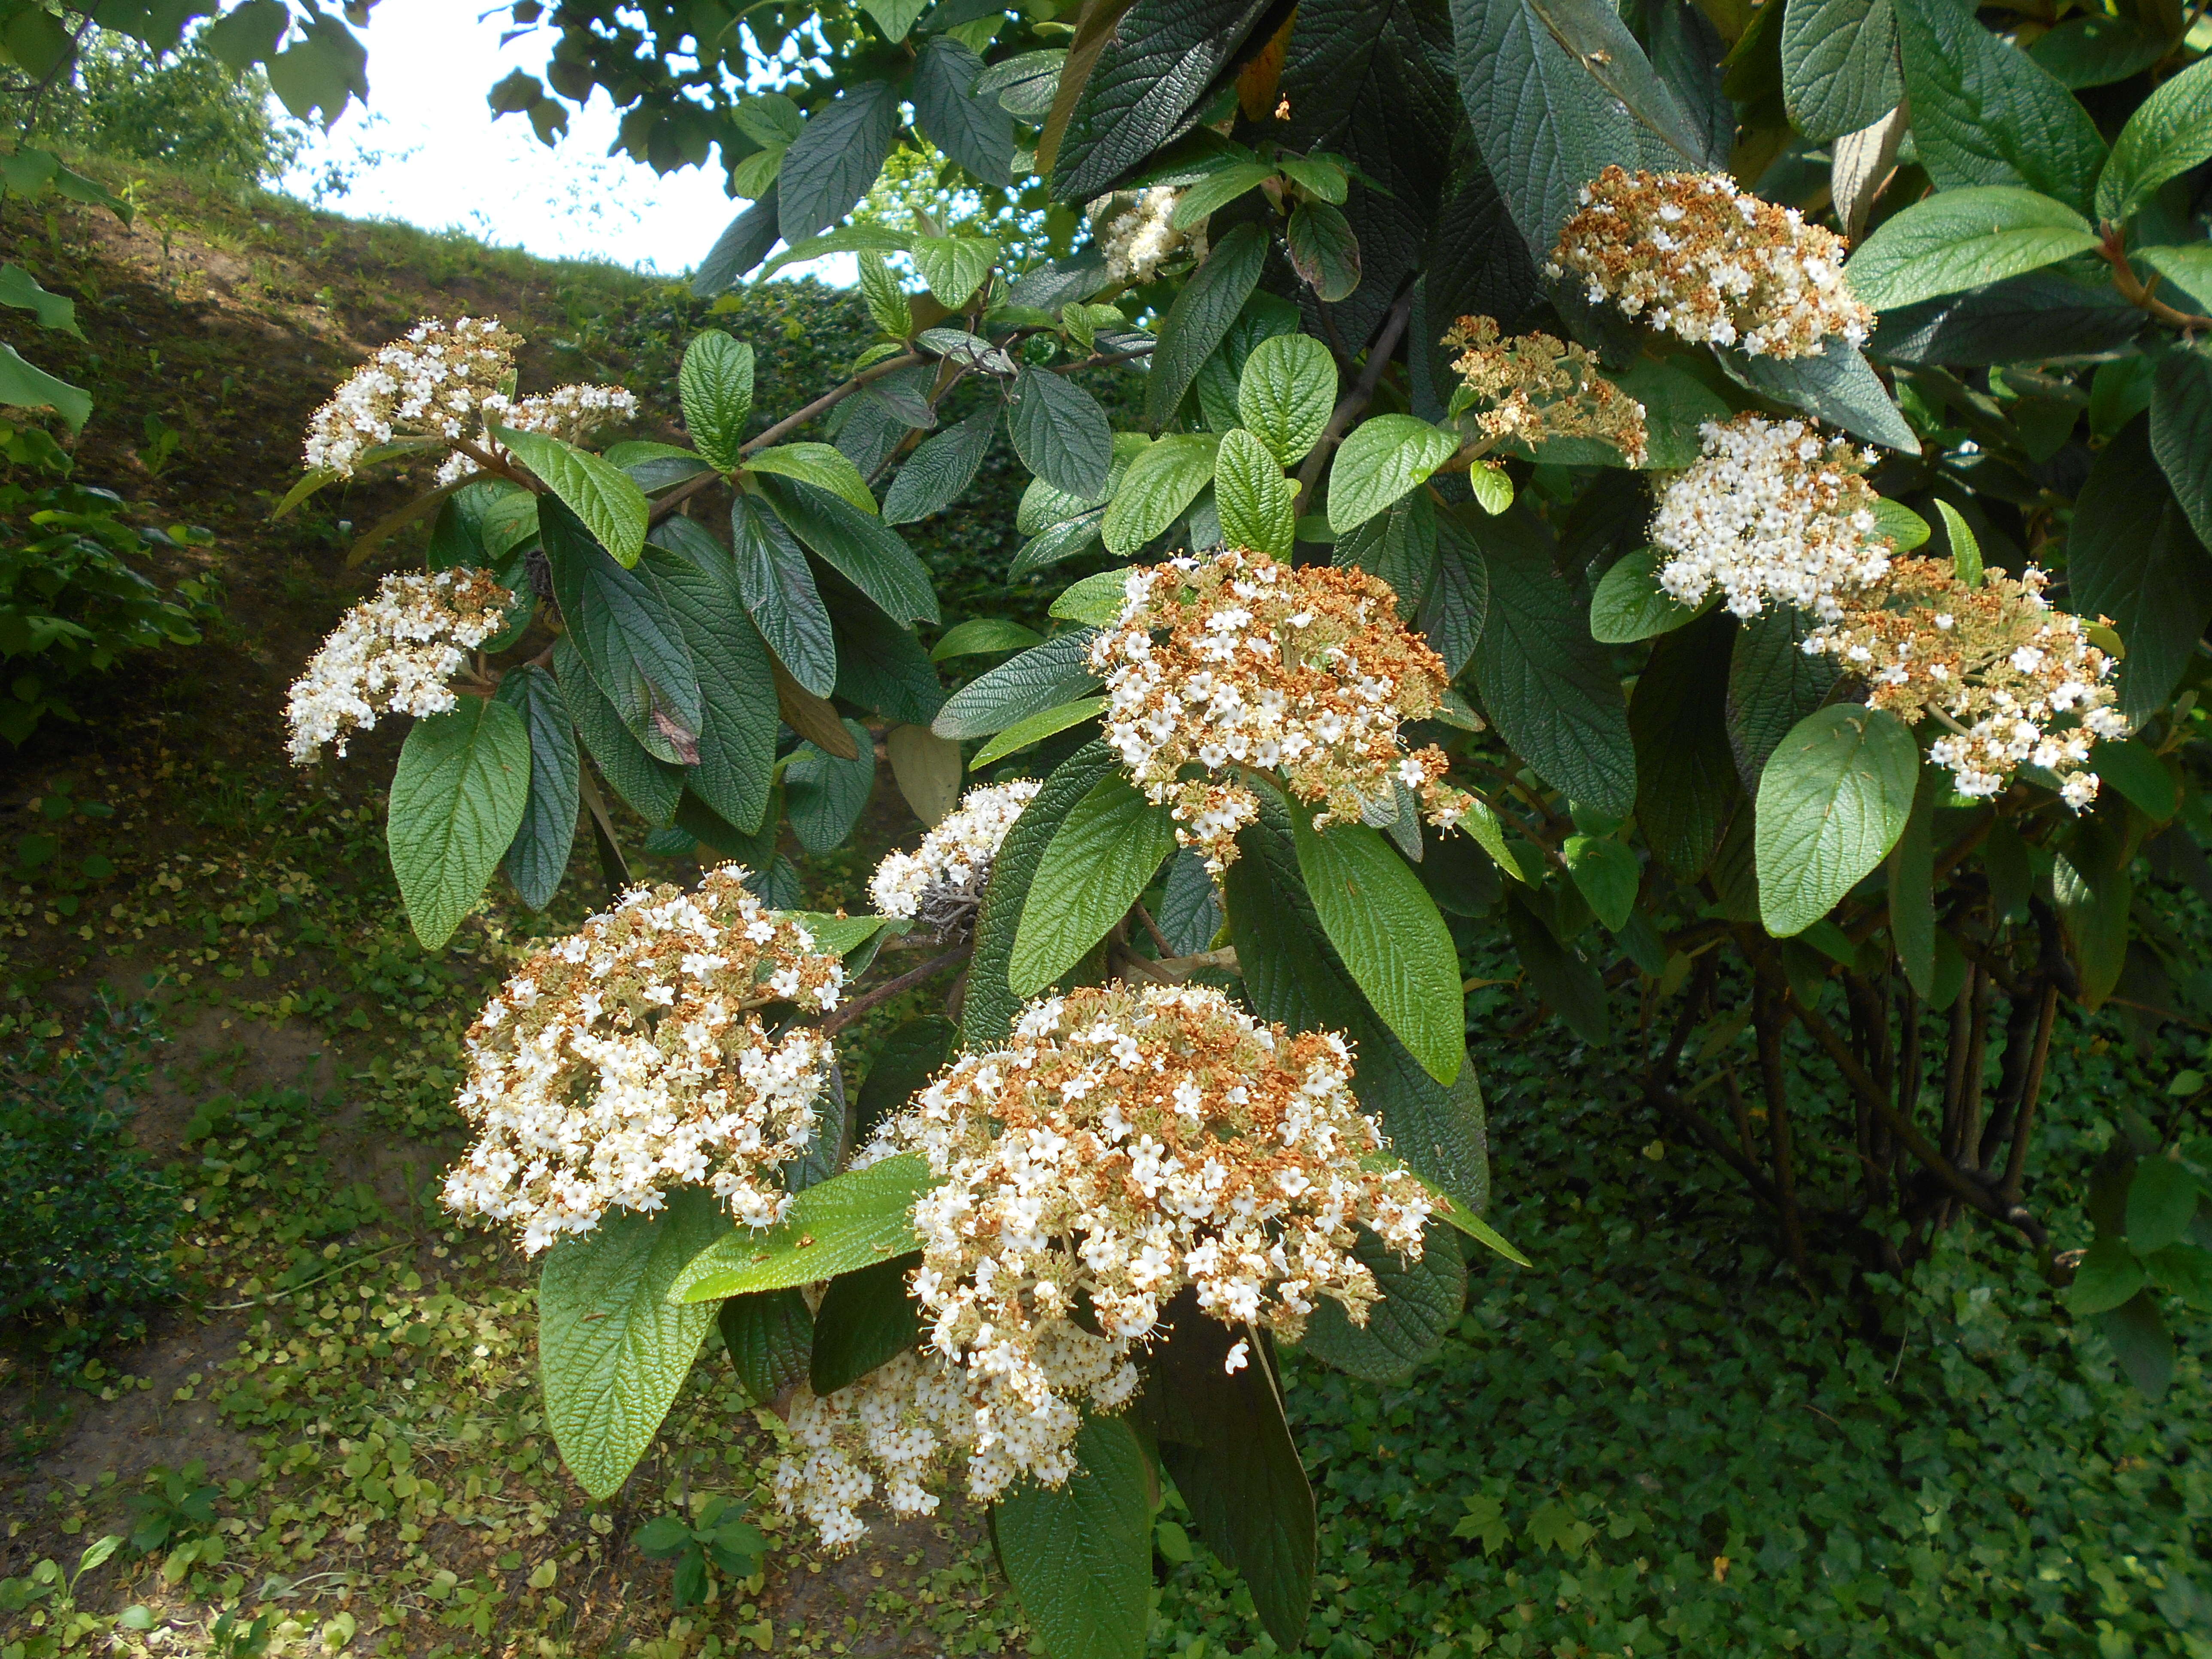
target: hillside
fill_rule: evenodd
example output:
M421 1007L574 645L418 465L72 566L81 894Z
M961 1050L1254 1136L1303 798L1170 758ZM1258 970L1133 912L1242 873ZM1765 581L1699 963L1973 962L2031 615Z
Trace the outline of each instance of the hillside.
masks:
M343 762L301 775L282 760L284 688L342 608L407 556L408 536L356 569L345 565L353 535L408 497L400 481L327 491L281 522L269 513L295 477L304 422L353 364L422 314L495 313L524 336L523 388L586 379L629 383L645 405L637 435L662 437L681 343L710 313L680 285L598 264L550 262L396 226L356 223L272 197L211 192L190 178L82 164L139 204L133 224L74 204L0 212L0 253L76 300L84 344L0 315L0 338L94 393L98 409L74 448L77 480L118 490L139 523L204 526L213 544L163 554L156 580L213 575L228 620L204 645L135 660L82 700L83 726L48 720L22 751L0 751L0 854L15 866L0 951L0 1049L82 1036L101 994L147 1000L167 1033L132 1131L184 1192L183 1296L142 1341L49 1361L35 1346L0 1356L0 1644L108 1631L131 1651L213 1651L262 1613L271 1653L319 1631L384 1653L718 1653L792 1644L774 1626L859 1652L935 1652L994 1629L971 1523L910 1528L899 1572L779 1549L761 1580L715 1588L708 1623L672 1606L669 1564L641 1558L630 1535L692 1493L747 1492L774 1461L722 1364L706 1360L681 1411L720 1425L727 1466L651 1465L612 1505L589 1505L560 1471L538 1414L526 1304L535 1273L502 1244L444 1228L434 1191L459 1125L450 1107L459 1036L528 932L570 924L499 906L435 960L408 935L382 857L380 783L401 734L388 723ZM757 345L763 410L787 409L832 380L855 348L858 310L830 290L781 283L713 308L713 320ZM133 1534L149 1512L172 1522L147 1551L128 1543L69 1598L39 1576L105 1534ZM956 547L924 532L916 545L940 564L991 549L999 533L969 519ZM879 839L907 824L902 807L878 803ZM809 872L832 898L850 860Z

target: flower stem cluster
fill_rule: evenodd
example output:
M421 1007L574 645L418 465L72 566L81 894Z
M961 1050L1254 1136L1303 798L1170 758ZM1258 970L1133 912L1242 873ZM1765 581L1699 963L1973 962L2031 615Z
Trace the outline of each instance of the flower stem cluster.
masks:
M2062 799L2077 812L2095 799L2100 781L2087 767L2094 741L2124 738L2128 723L2115 706L2114 660L2090 641L2083 618L2052 609L2041 596L2048 577L2033 567L2018 578L1990 570L1981 586L1969 586L1943 561L1902 559L1879 591L1807 640L1806 652L1830 656L1869 685L1869 705L1891 710L1911 724L1930 717L1947 729L1929 748L1931 761L1951 770L1957 791L1969 796L1996 795L2022 763L2039 768L2060 779Z
M295 764L310 765L327 742L343 757L352 732L374 727L381 714L395 712L420 717L451 710L458 702L449 683L464 665L467 653L506 629L515 596L481 570L452 569L433 573L404 573L384 577L374 597L349 610L290 689L287 711L290 757Z
M1738 347L1750 355L1790 358L1819 354L1831 337L1859 346L1870 335L1875 313L1850 291L1844 276L1845 244L1830 231L1805 222L1799 212L1745 192L1723 173L1626 172L1616 165L1580 191L1581 210L1566 222L1546 272L1555 278L1571 272L1583 280L1591 303L1608 302L1686 342Z
M1204 258L1207 246L1203 225L1187 232L1175 228L1172 217L1183 193L1180 188L1162 185L1130 192L1112 193L1089 203L1086 211L1099 240L1109 286L1135 287L1151 281L1166 262L1186 247L1199 261Z
M306 465L351 478L367 451L404 435L459 440L475 434L484 399L500 393L514 374L514 354L523 340L493 319L462 317L450 324L432 318L421 320L402 338L382 346L311 416L304 453Z
M1840 437L1826 441L1814 422L1747 415L1702 427L1703 456L1665 486L1650 532L1654 545L1667 556L1657 574L1660 585L1672 599L1696 605L1717 585L1738 617L1756 617L1768 599L1784 600L1830 623L1840 617L1842 600L1882 580L1893 544L1881 534L1874 509L1878 498L1862 475L1872 459Z
M484 400L480 411L483 428L474 441L487 454L504 461L507 451L491 434L493 426L542 434L580 445L600 428L634 419L637 408L636 396L623 387L596 384L572 384L514 400L496 392ZM481 471L477 460L464 453L449 456L436 476L442 485Z
M744 1225L763 1227L781 1219L789 1201L775 1171L811 1142L832 1054L829 1040L803 1024L772 1035L759 1011L780 1004L812 1013L834 1008L842 994L843 968L796 919L769 910L744 885L744 869L728 864L707 872L695 894L668 885L634 890L575 934L532 957L487 1006L465 1041L470 1072L457 1103L478 1139L446 1180L444 1202L456 1213L520 1224L524 1251L535 1254L566 1234L590 1231L610 1207L656 1212L672 1187L708 1188Z
M1140 1347L1165 1335L1161 1310L1187 1286L1201 1313L1241 1331L1261 1326L1294 1340L1323 1296L1363 1323L1379 1289L1354 1250L1358 1226L1367 1226L1403 1255L1418 1258L1430 1206L1424 1189L1404 1170L1366 1167L1382 1139L1351 1095L1352 1050L1340 1036L1260 1024L1210 988L1105 987L1031 1004L1004 1049L963 1057L879 1133L858 1162L918 1149L939 1182L915 1205L924 1255L911 1285L925 1320L922 1350L823 1400L801 1391L790 1420L803 1452L778 1472L785 1510L808 1516L831 1545L848 1544L864 1530L853 1511L882 1473L895 1513L927 1511L927 1479L951 1455L963 1453L969 1493L990 1502L1023 1476L1058 1486L1071 1474L1081 1409L1119 1410L1136 1391ZM1230 1352L1232 1369L1249 1356L1241 1340Z
M881 915L924 921L942 939L969 921L981 901L998 849L1013 823L1042 786L1035 780L1024 780L970 790L945 817L926 833L915 852L892 851L883 859L872 878L870 890L876 909Z
M1172 805L1179 843L1199 849L1217 872L1237 857L1234 836L1259 812L1249 773L1273 773L1302 800L1323 805L1316 825L1361 817L1364 809L1397 800L1401 788L1439 828L1451 828L1467 811L1470 798L1443 781L1449 761L1434 745L1408 754L1400 741L1401 723L1432 715L1449 683L1441 658L1398 620L1394 593L1387 583L1358 568L1293 568L1256 552L1232 549L1132 571L1120 620L1095 641L1090 659L1110 692L1104 733L1149 799ZM1183 778L1189 766L1204 768L1206 777Z
M1480 436L1492 441L1511 441L1532 446L1556 437L1594 437L1616 447L1633 465L1641 465L1648 454L1644 407L1598 373L1596 360L1585 348L1538 332L1502 339L1495 320L1487 317L1465 317L1443 336L1443 343L1461 351L1452 366L1462 379L1462 388L1451 401L1454 417L1473 409L1473 424Z

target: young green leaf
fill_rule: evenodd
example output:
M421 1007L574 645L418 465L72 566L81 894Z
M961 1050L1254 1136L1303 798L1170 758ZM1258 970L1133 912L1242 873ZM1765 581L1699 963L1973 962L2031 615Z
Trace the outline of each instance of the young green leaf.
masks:
M885 335L902 341L912 331L912 315L905 294L881 252L869 249L858 255L859 277L863 300L872 319Z
M1595 916L1609 930L1618 932L1626 922L1641 885L1642 866L1632 849L1615 840L1578 835L1568 837L1562 848L1572 880Z
M1095 697L1075 700L1032 714L997 733L986 743L969 763L969 771L979 771L1003 757L1098 715L1106 708L1106 698Z
M908 1152L811 1186L795 1196L782 1224L760 1232L732 1231L690 1258L666 1288L670 1303L714 1302L727 1296L801 1285L853 1272L912 1251L919 1245L911 1220L914 1202L933 1184L928 1163L920 1153Z
M1237 383L1237 410L1242 423L1259 437L1283 466L1295 465L1310 451L1324 430L1337 398L1338 378L1334 362L1324 343L1310 336L1292 333L1272 337L1255 346L1246 359Z
M915 235L908 254L933 297L949 310L957 312L964 307L997 262L1000 252L996 242L986 238L960 235L950 236Z
M1328 508L1330 527L1340 535L1376 515L1426 480L1459 450L1456 435L1410 415L1385 414L1367 419L1344 438L1329 474Z
M1047 988L1079 962L1129 909L1175 846L1174 823L1166 806L1152 802L1117 772L1100 780L1071 811L1047 848L1026 895L1007 970L1009 988L1024 999Z
M1156 431L1168 425L1204 363L1223 341L1258 283L1269 248L1268 236L1258 226L1247 224L1236 227L1213 246L1207 258L1180 291L1161 323L1146 385L1146 420Z
M1171 222L1176 229L1186 229L1206 220L1211 214L1274 176L1277 169L1270 164L1248 161L1233 163L1208 173L1185 188L1176 206Z
M493 435L565 504L603 548L623 566L634 566L641 554L650 520L650 504L635 481L602 458L580 450L562 440L546 434L493 426Z
M655 1435L685 1377L715 1312L711 1302L672 1306L668 1291L682 1269L717 1239L732 1237L727 1218L710 1193L696 1188L677 1189L658 1217L617 1210L603 1217L592 1231L561 1240L545 1254L538 1295L538 1352L547 1420L564 1462L589 1495L604 1500L619 1491Z
M1759 779L1754 852L1761 916L1767 931L1778 939L1796 934L1823 917L1882 860L1904 830L1911 813L1921 757L1911 732L1893 714L1855 704L1839 704L1820 710L1799 722L1777 748Z
M1043 642L1042 637L1028 628L1003 617L977 617L961 623L945 633L930 653L932 661L940 662L966 655L993 654L1028 649Z
M2014 185L1996 185L1947 191L1914 204L1885 222L1851 254L1845 273L1852 289L1869 304L1885 311L1999 281L2055 263L2097 246L2097 234L2086 219L2060 201Z
M1214 483L1224 538L1230 545L1261 551L1285 562L1291 557L1295 539L1295 485L1266 444L1250 432L1240 427L1222 436L1215 463Z
M865 513L875 514L878 503L854 463L832 445L816 442L800 442L769 447L746 458L745 465L753 471L796 479L834 494Z
M1978 543L1963 517L1949 502L1938 498L1936 504L1946 527L1956 577L1968 587L1978 587L1984 584L1983 562Z
M1608 568L1592 593L1589 629L1593 638L1605 643L1626 643L1668 633L1695 619L1714 602L1710 598L1705 605L1686 605L1666 593L1656 580L1662 556L1654 549L1647 549L1625 556Z
M2121 225L2143 208L2160 185L2212 158L2212 59L2203 59L2164 82L2137 107L2118 135L2096 187L2095 209L2100 219Z
M694 337L685 351L679 371L678 386L686 428L698 453L720 471L727 471L740 465L744 429L752 409L755 376L753 349L719 330L708 329Z
M1048 615L1101 628L1117 622L1126 604L1127 579L1133 567L1118 567L1083 578L1066 589L1052 603Z
M529 795L532 771L532 744L524 716L509 703L465 696L453 709L419 720L409 732L390 787L386 845L413 933L427 950L441 950L475 904L521 825Z
M1373 829L1341 823L1316 832L1304 810L1291 811L1299 869L1324 929L1369 1002L1431 1075L1447 1085L1459 1075L1466 1054L1465 1016L1455 946L1433 900L1410 868Z
M1212 434L1182 434L1159 437L1132 462L1104 515L1100 529L1108 550L1119 556L1131 556L1153 538L1165 532L1212 479L1219 438Z

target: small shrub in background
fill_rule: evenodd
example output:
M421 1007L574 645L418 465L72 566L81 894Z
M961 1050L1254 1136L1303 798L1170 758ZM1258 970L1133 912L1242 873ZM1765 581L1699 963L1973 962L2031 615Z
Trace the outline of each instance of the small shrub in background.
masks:
M177 1285L169 1253L179 1216L176 1185L131 1142L126 1129L149 1073L149 1049L162 1037L143 1005L118 1009L102 1000L74 1048L55 1053L41 1043L0 1060L0 1332L64 1356L81 1355L102 1340L143 1334L145 1310L173 1294Z
M204 626L220 615L215 582L205 577L186 578L166 593L137 564L152 548L204 545L213 538L205 531L179 525L166 530L137 527L125 520L125 502L110 490L56 479L0 483L0 738L20 745L47 715L76 720L72 690L132 653L199 641Z

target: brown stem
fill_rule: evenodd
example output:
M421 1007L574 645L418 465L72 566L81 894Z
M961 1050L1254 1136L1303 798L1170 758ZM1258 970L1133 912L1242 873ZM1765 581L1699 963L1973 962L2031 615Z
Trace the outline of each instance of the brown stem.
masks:
M1352 392L1337 404L1316 445L1299 470L1294 514L1304 514L1316 480L1349 425L1366 408L1409 320L1414 293L1410 284L1397 298L1375 339L1362 374Z
M748 455L775 444L874 380L927 360L921 354L910 351L875 364L773 425L741 446L739 453Z
M2181 312L2157 299L2152 291L2152 285L2146 285L2134 274L2125 252L2124 233L2119 227L2106 225L2103 242L2096 251L2111 264L2115 288L2130 301L2170 326L2190 331L2212 329L2212 317Z
M1082 359L1052 366L1051 373L1066 374L1092 368L1115 366L1152 355L1155 349L1153 344L1147 345L1113 354L1096 354Z
M2023 1084L2005 1170L1999 1189L2000 1196L2015 1206L2021 1202L2025 1164L2031 1139L2053 1030L2059 994L2056 985L2045 984L2040 1004L2031 1056Z
M1133 902L1130 914L1135 916L1157 946L1163 959L1174 957L1178 954L1142 901Z
M1963 1169L1978 1170L1984 1121L1984 1076L1990 1008L1990 987L1987 975L1977 975L1971 988L1972 1001L1960 1115L1961 1132L1955 1159Z
M964 962L972 953L972 945L963 945L933 958L844 1003L814 1024L823 1036L831 1035L884 1002L923 982L954 962Z
M1736 1172L1760 1200L1780 1211L1784 1207L1774 1185L1760 1172L1753 1158L1729 1144L1724 1133L1699 1111L1668 1088L1655 1085L1647 1090L1646 1098L1656 1108L1686 1130L1691 1139Z

